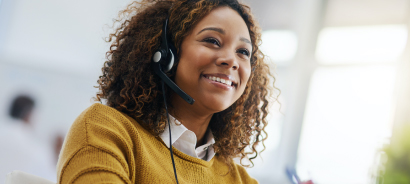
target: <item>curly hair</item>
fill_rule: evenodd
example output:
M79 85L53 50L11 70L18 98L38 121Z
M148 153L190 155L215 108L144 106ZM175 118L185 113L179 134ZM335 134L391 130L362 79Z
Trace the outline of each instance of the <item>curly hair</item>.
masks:
M232 162L234 157L240 157L242 166L249 167L249 164L243 164L243 159L247 158L252 162L258 155L257 147L261 142L263 146L262 152L265 148L264 141L267 137L265 130L267 123L268 106L272 95L272 87L270 83L270 77L275 84L275 79L271 74L268 66L264 61L264 55L258 48L261 42L260 29L252 15L249 7L234 0L143 0L139 2L133 2L124 10L119 13L119 18L114 21L114 25L118 25L106 41L111 43L110 50L106 53L107 59L102 69L102 75L98 78L99 90L95 99L99 101L105 99L108 106L112 107L136 119L142 119L141 124L155 136L159 136L164 130L166 117L159 77L155 74L150 65L152 56L155 51L160 45L161 33L164 20L169 16L169 36L175 45L178 54L183 40L200 20L215 8L222 6L227 6L238 12L245 22L248 28L252 44L251 63L252 71L244 92L236 102L225 110L214 114L211 119L209 126L215 138L214 148L216 155L223 159L229 166ZM172 79L176 72L176 66L167 74ZM166 91L171 91L167 86ZM166 93L168 97L170 93ZM277 96L272 99L277 99Z

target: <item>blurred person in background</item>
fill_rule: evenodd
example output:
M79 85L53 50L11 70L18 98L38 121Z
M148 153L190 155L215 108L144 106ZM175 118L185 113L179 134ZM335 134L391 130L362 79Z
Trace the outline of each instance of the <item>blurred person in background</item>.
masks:
M55 156L49 146L40 141L36 135L34 129L35 129L34 124L32 121L32 117L36 103L34 99L27 95L19 95L13 99L9 109L9 122L3 123L3 127L0 128L0 184L4 183L6 174L14 170L18 170L39 176L55 182Z

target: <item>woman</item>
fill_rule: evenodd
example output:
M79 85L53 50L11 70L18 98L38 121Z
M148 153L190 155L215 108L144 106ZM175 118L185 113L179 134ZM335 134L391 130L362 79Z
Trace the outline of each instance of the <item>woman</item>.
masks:
M258 153L255 147L267 137L265 131L269 91L268 84L269 67L263 62L263 55L258 49L260 38L259 29L248 8L234 0L177 0L165 1L144 0L140 3L135 2L122 12L125 20L108 39L113 42L99 80L100 91L97 95L98 101L105 100L107 105L95 104L86 110L76 119L67 136L58 164L58 183L248 183L258 183L246 173L243 167L234 163L232 158L239 156L243 159L255 159ZM164 43L168 44L171 50L166 57L171 62L169 53L173 52L175 62L170 64L171 68L167 74L178 87L196 101L191 105L169 86L160 85L166 79L160 76L155 64L165 56L161 49L168 51L168 46ZM173 147L171 157L168 149ZM251 151L245 152L246 146ZM169 116L170 128L167 122Z

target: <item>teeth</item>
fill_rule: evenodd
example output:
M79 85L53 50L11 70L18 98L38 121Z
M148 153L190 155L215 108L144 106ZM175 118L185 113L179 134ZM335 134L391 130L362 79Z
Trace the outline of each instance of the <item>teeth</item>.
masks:
M210 76L206 78L208 78L208 79L222 83L230 86L232 85L232 81L228 80L222 79L218 77L212 76Z

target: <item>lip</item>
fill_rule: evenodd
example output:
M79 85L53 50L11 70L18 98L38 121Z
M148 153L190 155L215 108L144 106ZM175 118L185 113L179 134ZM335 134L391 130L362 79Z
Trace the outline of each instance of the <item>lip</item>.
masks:
M202 76L205 80L207 82L211 84L220 89L228 91L233 90L235 86L229 86L225 84L211 80L207 78L205 77L207 76Z

